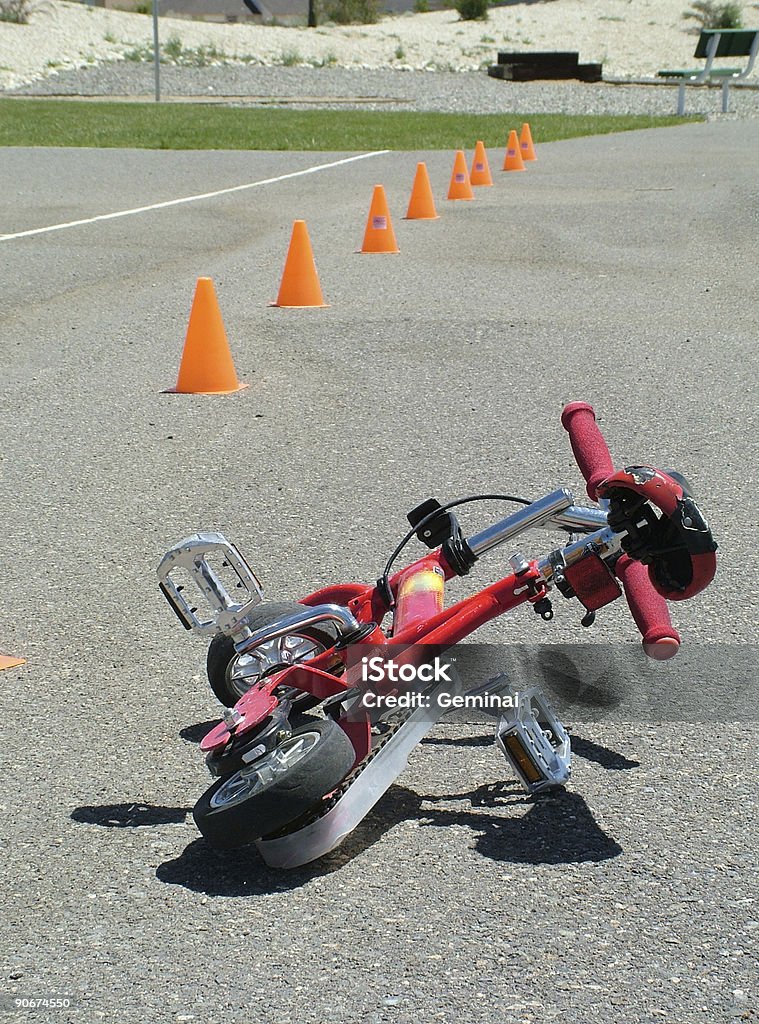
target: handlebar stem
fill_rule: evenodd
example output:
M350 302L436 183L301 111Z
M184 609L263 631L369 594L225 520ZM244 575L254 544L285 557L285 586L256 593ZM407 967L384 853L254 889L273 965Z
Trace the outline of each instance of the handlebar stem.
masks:
M543 525L552 518L573 506L574 500L572 492L565 488L560 488L516 512L468 539L468 546L477 557L530 529Z

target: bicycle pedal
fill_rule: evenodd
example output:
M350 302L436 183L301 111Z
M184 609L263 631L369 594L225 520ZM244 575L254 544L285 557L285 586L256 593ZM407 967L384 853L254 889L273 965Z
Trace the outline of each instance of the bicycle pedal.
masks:
M163 557L157 569L160 589L186 629L205 635L212 635L219 631L229 635L244 635L247 628L246 617L264 598L261 584L240 552L220 533L206 532L192 535L172 547ZM232 597L227 587L242 592L236 597Z
M496 730L496 744L511 764L525 790L531 795L549 787L563 785L568 781L571 770L571 748L569 736L544 695L535 687L524 691L512 690L513 704L500 718Z

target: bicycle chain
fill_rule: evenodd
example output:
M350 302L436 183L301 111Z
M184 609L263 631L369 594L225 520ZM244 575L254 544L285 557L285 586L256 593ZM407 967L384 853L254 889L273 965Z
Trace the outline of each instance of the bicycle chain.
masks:
M283 837L298 831L315 822L327 814L345 794L358 777L409 719L414 711L410 710L404 713L398 713L396 722L392 724L362 760L356 764L335 790L322 799L320 803L308 811L298 819L288 823L283 829L262 838L266 840Z
M338 788L324 800L324 807L320 810L315 819L321 817L331 809L350 787L354 781L408 720L411 716L411 710L404 714L398 715L395 723L390 725L386 732L382 734L378 741L367 754L351 771L345 778Z

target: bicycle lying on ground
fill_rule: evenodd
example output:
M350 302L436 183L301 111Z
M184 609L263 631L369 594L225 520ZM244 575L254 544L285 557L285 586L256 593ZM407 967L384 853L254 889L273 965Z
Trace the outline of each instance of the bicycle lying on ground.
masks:
M268 865L291 868L312 861L335 847L354 829L403 770L410 753L436 721L429 709L451 686L446 673L420 670L435 655L468 637L481 625L528 602L545 620L553 617L550 591L578 600L585 609L583 625L591 624L597 610L624 594L648 655L661 660L676 655L681 639L672 625L666 602L691 598L710 584L716 569L716 543L683 477L641 465L615 471L591 406L578 402L566 406L561 417L595 508L575 505L572 493L563 487L533 501L506 495L479 495L443 504L429 498L407 515L411 526L375 584L341 583L322 588L292 604L263 602L260 584L238 549L218 533L200 533L182 541L165 554L158 569L160 588L187 630L213 636L206 663L212 690L226 707L223 718L200 743L215 781L192 811L199 830L214 847L230 849L256 842ZM571 751L570 739L543 694L535 688L520 692L507 685L495 740L529 794L568 781ZM451 606L444 607L445 582L468 573L482 557L532 529L550 525L579 537L535 560L512 550L508 575ZM465 538L452 509L469 502L494 499L512 501L523 507L474 535ZM393 562L414 536L431 552L391 575ZM399 714L403 665L424 686ZM377 670L378 686L367 684L367 663ZM394 713L377 714L384 702Z

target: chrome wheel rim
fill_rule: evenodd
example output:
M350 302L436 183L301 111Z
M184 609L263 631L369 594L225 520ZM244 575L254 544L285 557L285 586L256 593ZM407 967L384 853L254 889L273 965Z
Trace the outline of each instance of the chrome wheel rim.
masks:
M231 658L226 670L226 677L230 688L238 698L243 696L248 690L262 679L276 671L297 663L323 652L327 647L312 638L298 635L287 635L257 646L253 651Z
M306 731L290 737L269 753L258 760L252 765L230 775L216 791L210 799L211 809L225 809L238 804L250 798L287 773L315 747L321 737L318 731Z

